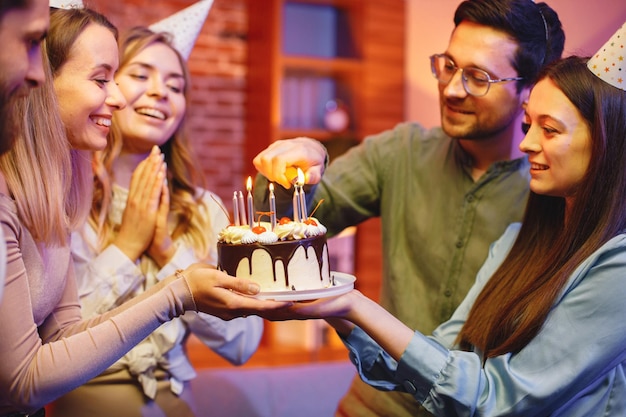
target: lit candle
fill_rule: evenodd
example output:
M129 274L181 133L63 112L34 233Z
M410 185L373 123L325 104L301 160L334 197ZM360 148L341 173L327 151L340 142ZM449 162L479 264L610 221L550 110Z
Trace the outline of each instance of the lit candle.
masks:
M239 210L237 198L237 193L235 190L233 197L233 214L234 222L235 226L240 226Z
M299 204L300 210L299 215L302 222L303 222L308 218L307 210L305 194L303 187L305 182L305 178L303 172L300 168L297 168L297 182L296 187L298 186L300 187L299 196Z
M239 192L238 199L238 203L239 211L241 219L241 225L247 225L246 212L245 206L244 203L243 194L240 190Z
M251 193L252 187L252 179L249 175L246 187L248 192L247 195L247 199L248 215L250 228L254 228L254 209L253 198Z
M274 191L274 187L273 183L269 183L269 196L270 212L270 216L271 230L273 231L276 225L276 205Z
M294 185L293 206L293 210L294 222L299 222L300 210L300 206L299 208L300 203L299 194L297 185Z

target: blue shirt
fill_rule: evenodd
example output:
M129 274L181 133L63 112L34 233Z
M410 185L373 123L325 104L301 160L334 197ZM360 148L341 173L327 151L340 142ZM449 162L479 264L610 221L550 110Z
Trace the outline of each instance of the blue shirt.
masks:
M380 389L408 392L428 410L437 416L626 416L626 377L624 369L626 354L626 234L618 235L605 244L575 270L557 299L541 330L535 338L519 352L487 359L483 367L481 353L456 350L454 342L475 300L487 281L506 256L518 233L519 223L509 227L501 238L491 246L488 258L478 274L477 281L450 320L439 326L430 338L416 332L398 364L361 330L356 328L344 341L361 376L367 383Z

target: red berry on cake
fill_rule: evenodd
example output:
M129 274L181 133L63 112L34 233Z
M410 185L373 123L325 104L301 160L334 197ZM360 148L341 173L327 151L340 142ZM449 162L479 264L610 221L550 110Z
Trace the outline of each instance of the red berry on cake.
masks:
M264 227L259 225L254 227L253 226L252 230L254 233L258 235L263 233L267 231L268 230Z

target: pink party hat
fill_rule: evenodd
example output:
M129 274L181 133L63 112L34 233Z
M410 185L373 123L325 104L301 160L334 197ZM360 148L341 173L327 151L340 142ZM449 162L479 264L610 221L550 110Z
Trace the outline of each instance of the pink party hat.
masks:
M626 90L626 66L624 61L626 56L626 22L600 49L588 62L587 66L597 76L604 81L622 90Z
M205 21L214 0L201 0L188 7L160 21L149 26L152 31L159 32L167 32L173 35L173 44L186 61L187 60Z
M84 8L84 4L83 4L82 0L50 0L49 2L49 6L51 7L63 9L80 8Z

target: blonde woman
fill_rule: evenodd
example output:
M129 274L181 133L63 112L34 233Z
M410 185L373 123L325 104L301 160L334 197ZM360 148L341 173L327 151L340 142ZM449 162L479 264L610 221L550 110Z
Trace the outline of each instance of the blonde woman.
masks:
M7 250L7 272L3 301L0 308L0 415L43 415L43 406L100 374L133 347L147 337L162 324L189 311L204 311L228 319L281 304L264 302L240 295L257 293L259 287L198 264L175 272L130 302L99 316L82 320L69 244L69 232L84 222L90 206L89 192L91 181L76 182L82 174L76 167L88 160L82 152L70 153L68 137L75 143L98 143L108 132L107 112L111 114L126 104L112 79L118 65L116 30L103 16L88 9L51 11L46 59L58 45L58 52L50 62L49 76L53 79L42 88L33 90L18 110L28 128L12 150L0 158L0 224L4 233ZM75 89L61 90L63 77L88 66L91 71L74 73ZM72 119L64 112L56 113L60 108L77 110ZM76 59L93 58L88 64L77 65ZM93 93L86 97L82 88L94 87ZM86 171L86 178L91 178L91 171ZM75 106L64 106L73 101Z
M217 196L200 187L200 176L195 167L185 129L185 116L189 103L190 80L185 61L172 44L169 35L140 27L128 31L120 41L120 67L115 79L128 103L126 108L116 113L106 149L96 154L95 196L89 223L82 232L73 234L72 247L84 316L89 317L108 311L142 293L174 272L195 262L216 263L217 234L229 223ZM55 404L53 416L145 416L149 415L186 416L198 415L193 404L189 382L196 374L185 353L184 343L191 333L231 363L242 364L255 352L264 328L260 317L240 318L226 322L214 316L198 313L187 313L181 317L164 324L103 374L63 398ZM167 180L161 189L148 172L152 163L165 164ZM113 396L119 401L110 401Z

